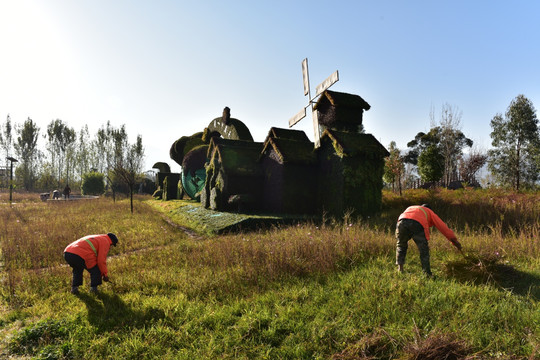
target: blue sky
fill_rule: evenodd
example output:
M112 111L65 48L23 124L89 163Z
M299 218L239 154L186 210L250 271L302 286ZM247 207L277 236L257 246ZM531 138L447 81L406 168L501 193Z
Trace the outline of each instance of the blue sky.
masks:
M431 107L437 119L442 105L447 103L462 111L462 131L484 150L490 147L490 120L498 112L504 113L512 99L522 93L540 107L540 1L526 1L241 1L101 0L87 1L57 0L0 0L0 123L9 113L13 122L22 123L28 116L37 122L43 133L51 120L60 119L78 131L87 123L92 134L109 120L115 127L125 124L131 137L142 134L147 156L147 170L157 161L166 161L176 170L180 168L168 157L170 145L179 137L201 131L228 106L232 116L241 120L249 127L256 141L263 141L270 127L288 127L288 120L308 103L303 91L301 61L308 57L312 89L337 69L341 79L330 89L360 95L373 107L364 114L364 127L386 146L394 140L402 150L417 132L429 130ZM313 139L310 116L296 126Z

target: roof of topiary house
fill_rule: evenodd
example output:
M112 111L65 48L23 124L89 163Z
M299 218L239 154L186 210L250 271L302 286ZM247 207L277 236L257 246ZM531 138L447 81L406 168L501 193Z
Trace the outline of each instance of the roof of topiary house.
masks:
M373 135L348 132L344 132L328 129L326 129L321 137L321 143L326 142L331 142L336 152L341 156L352 156L360 154L371 154L384 157L388 156L390 154L387 150Z
M263 146L263 144L259 142L253 142L237 140L227 140L229 141L219 143L214 141L213 151L211 153L211 164L218 163L221 170L230 175L258 176L262 174L262 170L257 162Z
M327 90L322 93L317 102L314 106L315 111L324 104L328 104L335 107L339 107L358 108L364 110L369 110L371 107L365 100L358 95L351 94Z
M250 141L240 140L227 139L220 137L211 137L210 140L208 149L207 156L210 159L217 145L223 145L231 147L251 147L259 149L262 149L263 143Z
M286 139L299 141L310 142L309 138L307 136L304 131L299 130L287 129L272 127L269 132L267 138L282 138Z
M314 144L311 142L291 140L284 138L275 138L269 137L265 142L259 159L263 158L270 150L274 150L281 160L282 164L314 164L317 160L316 154L314 150Z

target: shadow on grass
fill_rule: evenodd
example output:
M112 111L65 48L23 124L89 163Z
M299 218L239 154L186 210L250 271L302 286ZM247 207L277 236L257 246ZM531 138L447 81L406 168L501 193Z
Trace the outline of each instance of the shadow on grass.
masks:
M461 282L466 282L479 285L484 284L492 285L501 290L507 291L524 296L529 296L536 301L540 301L540 277L536 275L518 270L512 265L499 263L499 260L491 257L473 256L467 256L466 258L450 262L445 265L445 271L448 276L452 277Z
M100 293L96 295L82 293L77 295L86 305L88 312L88 319L90 323L97 328L99 332L105 332L122 328L140 328L157 320L165 318L165 314L162 309L153 308L149 308L142 310L134 310L121 299L118 295L114 294Z

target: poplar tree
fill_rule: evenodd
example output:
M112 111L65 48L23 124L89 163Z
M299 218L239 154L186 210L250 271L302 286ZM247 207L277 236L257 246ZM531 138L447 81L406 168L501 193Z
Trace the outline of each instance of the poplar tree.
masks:
M69 171L74 161L73 156L73 148L76 141L76 133L74 129L68 127L61 119L52 120L47 127L48 148L51 158L51 163L56 170L58 186L62 180L62 175L65 169L65 179L66 183L69 183Z
M29 190L33 189L36 176L36 169L37 163L40 157L40 152L37 146L38 139L40 130L30 117L20 126L16 127L17 138L14 144L15 151L19 158L20 165L17 168L17 175L21 177L25 189Z

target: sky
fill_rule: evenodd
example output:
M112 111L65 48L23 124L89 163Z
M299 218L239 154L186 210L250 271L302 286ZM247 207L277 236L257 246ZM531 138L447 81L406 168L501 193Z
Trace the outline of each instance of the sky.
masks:
M0 0L0 124L4 123L8 113L13 123L21 124L29 117L38 124L43 135L51 120L60 119L78 132L87 123L92 134L109 121L115 128L124 125L133 143L140 133L145 147L145 170L150 170L155 162L167 162L175 172L181 169L169 156L169 148L176 139L201 131L228 106L232 116L244 122L256 141L263 141L271 127L287 128L289 119L309 103L304 95L301 62L308 58L311 91L335 71L339 70L339 81L329 89L359 95L372 106L364 115L364 128L387 147L394 140L403 151L418 132L430 130L430 111L438 122L442 105L448 104L461 113L461 129L481 150L490 148L490 121L496 113L504 113L516 95L523 94L540 107L540 1L458 0L449 1L391 0L367 1L274 1L92 0ZM305 132L313 140L311 115L293 127Z

